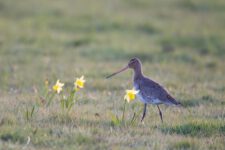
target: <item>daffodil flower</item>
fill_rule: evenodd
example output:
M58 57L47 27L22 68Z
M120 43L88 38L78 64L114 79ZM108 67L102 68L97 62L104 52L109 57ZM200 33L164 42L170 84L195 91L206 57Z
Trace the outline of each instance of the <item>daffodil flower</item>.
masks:
M64 83L60 83L60 82L61 81L57 80L56 84L52 87L54 91L55 91L59 94L62 90L62 88L64 85Z
M87 81L84 80L84 76L81 76L79 79L78 77L74 83L75 90L78 91L79 89L84 87L84 83Z
M137 91L134 89L130 90L126 90L126 95L124 97L124 101L125 99L128 103L129 102L135 99L136 95L139 91Z

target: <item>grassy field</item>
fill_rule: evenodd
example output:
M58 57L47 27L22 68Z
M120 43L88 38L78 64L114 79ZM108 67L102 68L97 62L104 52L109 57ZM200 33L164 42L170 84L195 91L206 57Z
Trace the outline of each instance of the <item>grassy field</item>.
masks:
M0 149L25 149L29 150L40 149L47 150L54 149L58 150L65 149L175 149L225 149L225 69L224 65L225 57L225 4L224 0L134 0L53 0L23 0L19 1L13 0L0 0L0 134ZM143 124L139 122L142 114L138 113L138 119L133 125L123 124L114 124L112 115L122 115L123 97L126 89L132 89L132 71L130 70L109 80L105 80L106 76L125 66L131 57L137 57L142 59L144 74L163 85L176 99L182 103L183 107L172 107L160 106L164 116L164 123L162 124L159 117L157 107L149 105L147 115ZM48 107L41 105L35 108L33 115L29 120L25 117L26 109L31 110L33 105L39 102L45 79L49 80L50 87L59 79L65 83L65 87L72 87L75 77L79 77L85 75L86 81L85 88L79 91L78 96L79 98L69 114L63 114L58 100L54 99L52 104ZM135 100L127 105L126 119L131 118L134 110L138 112L142 111L143 107L139 100Z

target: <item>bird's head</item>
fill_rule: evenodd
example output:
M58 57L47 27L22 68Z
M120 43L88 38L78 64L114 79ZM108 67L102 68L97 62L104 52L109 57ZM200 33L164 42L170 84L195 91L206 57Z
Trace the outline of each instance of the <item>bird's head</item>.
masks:
M131 59L130 60L128 64L128 68L136 69L137 68L141 66L141 61L137 58L136 57Z
M107 78L109 78L113 76L126 70L129 68L134 69L134 70L141 67L141 61L137 58L134 58L130 59L130 60L127 66L126 66L120 70L106 77Z

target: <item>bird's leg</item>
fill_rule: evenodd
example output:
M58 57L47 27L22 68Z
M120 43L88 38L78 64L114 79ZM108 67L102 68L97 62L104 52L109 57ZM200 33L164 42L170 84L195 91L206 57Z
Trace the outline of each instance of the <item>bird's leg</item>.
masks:
M159 109L159 113L162 123L163 123L162 113L158 105L157 104L158 111Z
M146 114L147 104L144 104L144 108L142 117L141 122L142 122L145 117Z

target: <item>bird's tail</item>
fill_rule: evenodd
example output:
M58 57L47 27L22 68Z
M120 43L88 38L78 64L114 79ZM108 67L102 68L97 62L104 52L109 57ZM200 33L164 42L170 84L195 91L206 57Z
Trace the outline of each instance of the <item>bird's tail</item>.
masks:
M180 102L177 102L176 106L180 107L184 107L183 106Z
M183 105L174 98L170 95L168 93L167 98L170 104L174 104L173 105L181 107Z

